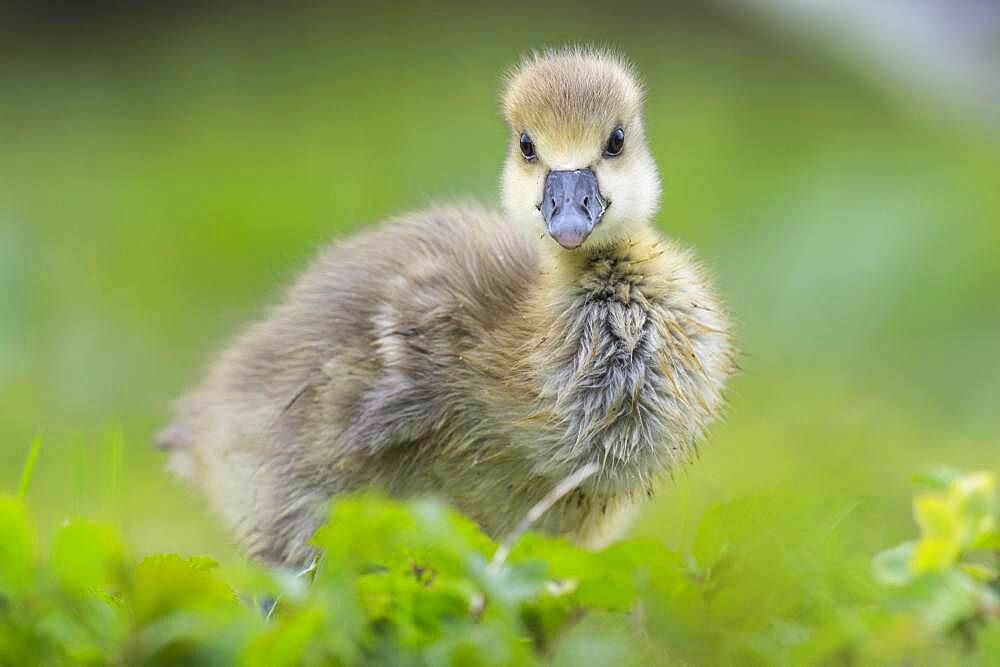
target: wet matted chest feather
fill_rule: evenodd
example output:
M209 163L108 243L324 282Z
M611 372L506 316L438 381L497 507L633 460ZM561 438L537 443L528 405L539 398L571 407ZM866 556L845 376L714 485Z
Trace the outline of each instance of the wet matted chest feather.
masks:
M690 307L685 309L683 295L673 293L667 279L631 271L627 260L597 262L564 305L551 334L564 340L543 385L543 396L551 401L551 411L563 417L560 458L597 460L610 476L617 471L648 484L651 473L662 471L686 454L714 411L718 390L699 358L701 337Z

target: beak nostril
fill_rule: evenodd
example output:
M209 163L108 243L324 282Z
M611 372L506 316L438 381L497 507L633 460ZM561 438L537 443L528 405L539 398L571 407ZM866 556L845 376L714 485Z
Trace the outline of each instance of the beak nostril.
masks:
M541 200L539 206L549 234L563 247L574 248L582 244L600 220L606 208L605 200L599 189L595 174L589 168L563 171L551 171L546 176Z

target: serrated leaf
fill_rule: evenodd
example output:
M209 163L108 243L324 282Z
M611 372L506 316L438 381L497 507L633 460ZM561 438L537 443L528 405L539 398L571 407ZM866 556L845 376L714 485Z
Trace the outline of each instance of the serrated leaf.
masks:
M384 498L373 493L342 497L331 504L328 521L313 537L312 543L323 549L329 570L338 570L346 567L355 570L364 570L376 565L391 567L405 561L409 546L399 537L412 531L414 520L402 503Z
M238 596L219 576L216 562L211 559L202 557L183 558L173 553L147 557L136 567L132 577L131 606L139 622L148 622L170 613L189 610L210 611L232 610L238 601Z
M339 499L331 505L329 522L317 531L312 542L324 550L328 568L335 570L346 568L356 571L365 571L373 567L393 569L413 562L433 568L440 573L455 574L463 572L465 559L469 553L491 554L495 546L471 520L458 514L436 499L418 499L405 503L372 493L364 493Z

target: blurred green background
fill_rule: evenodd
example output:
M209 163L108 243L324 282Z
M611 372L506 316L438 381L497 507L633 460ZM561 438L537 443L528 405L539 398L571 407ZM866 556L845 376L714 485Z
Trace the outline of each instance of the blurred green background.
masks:
M87 11L71 4L9 11L0 33L0 489L14 490L29 443L39 433L44 441L28 497L37 520L49 533L67 515L111 516L141 553L167 551L236 557L229 538L195 493L169 477L150 441L173 398L195 382L211 357L292 279L321 243L428 201L471 196L493 203L507 136L495 101L502 74L526 49L576 42L610 43L634 59L648 84L647 128L664 180L660 229L694 248L714 273L737 323L744 373L732 382L727 420L713 429L696 463L667 480L633 529L684 550L706 508L716 503L757 495L835 518L842 544L865 557L912 534L908 506L912 475L933 464L1000 469L1000 131L990 108L899 85L875 65L784 29L780 15L752 16L721 3L668 6L629 3L444 5L418 2L350 9L331 5L113 4ZM756 528L794 541L795 524L772 515Z

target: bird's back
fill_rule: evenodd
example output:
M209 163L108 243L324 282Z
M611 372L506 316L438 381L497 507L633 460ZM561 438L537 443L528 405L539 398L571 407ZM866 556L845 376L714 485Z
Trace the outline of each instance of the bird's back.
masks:
M360 235L328 245L261 320L251 326L225 351L197 389L177 402L175 421L161 434L160 444L170 450L172 467L204 488L212 503L258 555L282 562L295 558L295 554L269 552L270 545L296 541L280 537L284 533L308 530L315 520L312 514L330 494L370 482L374 471L361 463L368 453L419 437L448 418L453 381L461 372L463 350L477 348L523 298L538 274L537 246L495 212L470 203L425 210L396 218Z

